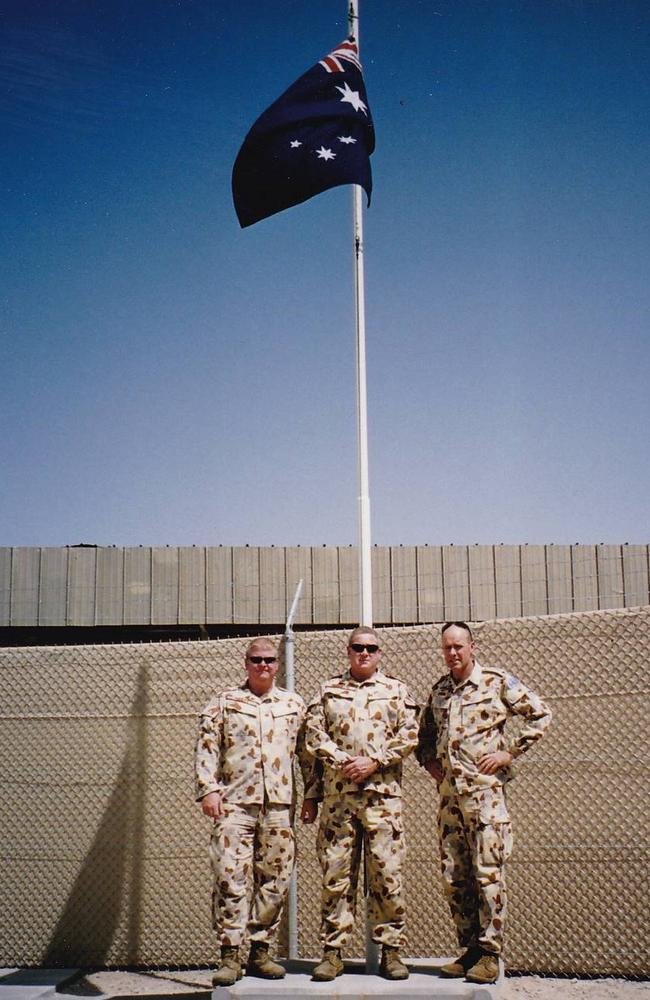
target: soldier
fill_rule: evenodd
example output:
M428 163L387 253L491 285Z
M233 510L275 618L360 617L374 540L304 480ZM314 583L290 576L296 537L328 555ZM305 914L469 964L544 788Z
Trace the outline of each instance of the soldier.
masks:
M463 953L454 961L440 967L442 976L462 978L478 983L495 983L499 973L499 957L502 953L506 910L506 893L504 865L511 852L512 833L503 784L510 778L510 763L540 739L550 723L551 712L541 699L518 679L497 667L483 667L474 657L474 644L469 626L463 622L448 622L442 628L442 652L449 671L434 685L420 723L417 759L437 783L439 794L439 832L443 886ZM523 718L523 725L512 739L507 741L503 731L507 718L514 714Z
M323 959L313 972L315 981L331 981L343 971L341 951L352 929L362 842L365 849L369 916L373 926L373 939L383 945L380 972L387 979L406 979L409 974L398 953L404 942L404 905L402 895L401 867L405 854L401 793L402 761L417 744L417 707L404 684L378 670L381 653L378 634L370 627L361 627L350 633L347 650L350 670L325 682L308 708L306 728L306 747L323 765L324 797L317 840L317 852L323 873L321 934L324 948ZM315 818L318 805L313 799L305 804L306 821Z
M274 685L278 664L276 645L267 638L253 640L245 653L246 683L217 694L201 714L196 754L196 794L204 814L214 820L210 851L214 879L213 902L213 923L221 944L221 965L213 978L213 985L232 985L243 976L239 952L245 930L248 926L251 945L246 973L267 979L284 978L285 968L270 958L269 947L276 933L291 875L295 854L292 810L294 791L292 760L297 753L303 775L305 797L320 794L313 760L304 751L305 702L297 695ZM250 876L253 880L252 912L249 917L247 887Z

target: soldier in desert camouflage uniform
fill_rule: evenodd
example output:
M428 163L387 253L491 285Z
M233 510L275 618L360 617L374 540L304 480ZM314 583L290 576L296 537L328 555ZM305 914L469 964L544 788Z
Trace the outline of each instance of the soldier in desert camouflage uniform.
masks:
M257 639L247 647L245 662L247 681L241 686L222 691L207 706L201 715L196 754L196 794L204 814L214 819L210 851L214 879L213 902L213 923L221 944L221 966L213 978L214 985L231 985L243 976L238 952L247 926L252 944L246 973L270 979L283 978L285 969L269 957L269 946L276 933L293 866L295 852L292 813L294 790L292 761L297 752L301 766L306 796L321 794L315 776L315 762L303 751L305 704L299 696L274 685L278 664L276 647L269 639ZM252 912L249 916L247 889L250 876L253 880Z
M324 797L316 848L323 872L322 917L323 960L314 971L315 980L332 980L343 971L340 953L352 929L362 843L365 851L370 918L374 940L382 944L381 974L390 979L406 979L409 972L398 956L404 941L404 905L402 895L401 869L405 851L402 817L401 781L402 761L417 744L417 707L404 684L378 670L380 651L378 636L371 628L362 627L353 631L348 640L349 671L322 684L318 694L308 707L305 746L323 764Z
M442 632L442 650L449 671L434 685L421 719L417 758L436 781L440 795L439 832L443 885L463 953L458 959L441 967L441 973L449 977L465 977L472 982L491 983L499 977L499 957L502 953L506 907L505 863L511 852L512 832L504 791L512 760L527 751L545 733L552 715L540 698L518 679L499 668L482 666L474 657L474 644L469 627L463 622L445 623ZM504 733L505 720L514 714L524 721L517 735L507 743Z

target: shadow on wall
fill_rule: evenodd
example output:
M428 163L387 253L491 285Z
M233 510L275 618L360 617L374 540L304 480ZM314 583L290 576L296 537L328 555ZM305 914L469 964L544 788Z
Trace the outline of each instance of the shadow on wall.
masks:
M140 939L144 836L143 831L144 809L143 784L139 777L146 771L148 681L149 669L148 658L143 655L137 675L135 694L131 704L128 719L129 731L126 749L114 787L91 846L75 881L42 960L44 966L54 968L64 966L110 964L110 955L115 944L115 955L128 955L128 964L137 964Z

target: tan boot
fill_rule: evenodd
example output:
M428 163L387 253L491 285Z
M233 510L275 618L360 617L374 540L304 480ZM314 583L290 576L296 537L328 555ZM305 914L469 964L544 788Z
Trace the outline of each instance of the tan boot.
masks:
M477 962L468 970L466 977L467 981L483 984L490 984L497 981L499 974L499 960L498 955L484 952Z
M235 984L238 980L242 978L242 972L238 948L226 946L221 948L221 964L218 970L213 974L212 981L213 986L230 986Z
M339 949L325 948L323 958L319 964L315 967L312 978L316 981L330 981L342 974L344 967L340 957L340 953Z
M285 977L286 971L284 967L278 963L272 960L269 954L269 946L264 942L259 942L252 942L246 970L246 974L252 976L265 979L281 979Z
M469 948L456 959L438 968L438 971L441 976L448 978L464 978L471 967L479 960L483 953L476 945Z
M409 971L400 958L398 947L392 947L384 945L382 950L382 954L379 973L383 978L390 980L406 980L409 976Z

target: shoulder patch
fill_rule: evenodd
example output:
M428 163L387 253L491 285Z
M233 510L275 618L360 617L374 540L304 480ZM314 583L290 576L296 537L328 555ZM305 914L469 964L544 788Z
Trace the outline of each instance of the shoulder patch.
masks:
M518 686L521 682L518 678L511 674L506 674L505 682L507 687L510 688Z

